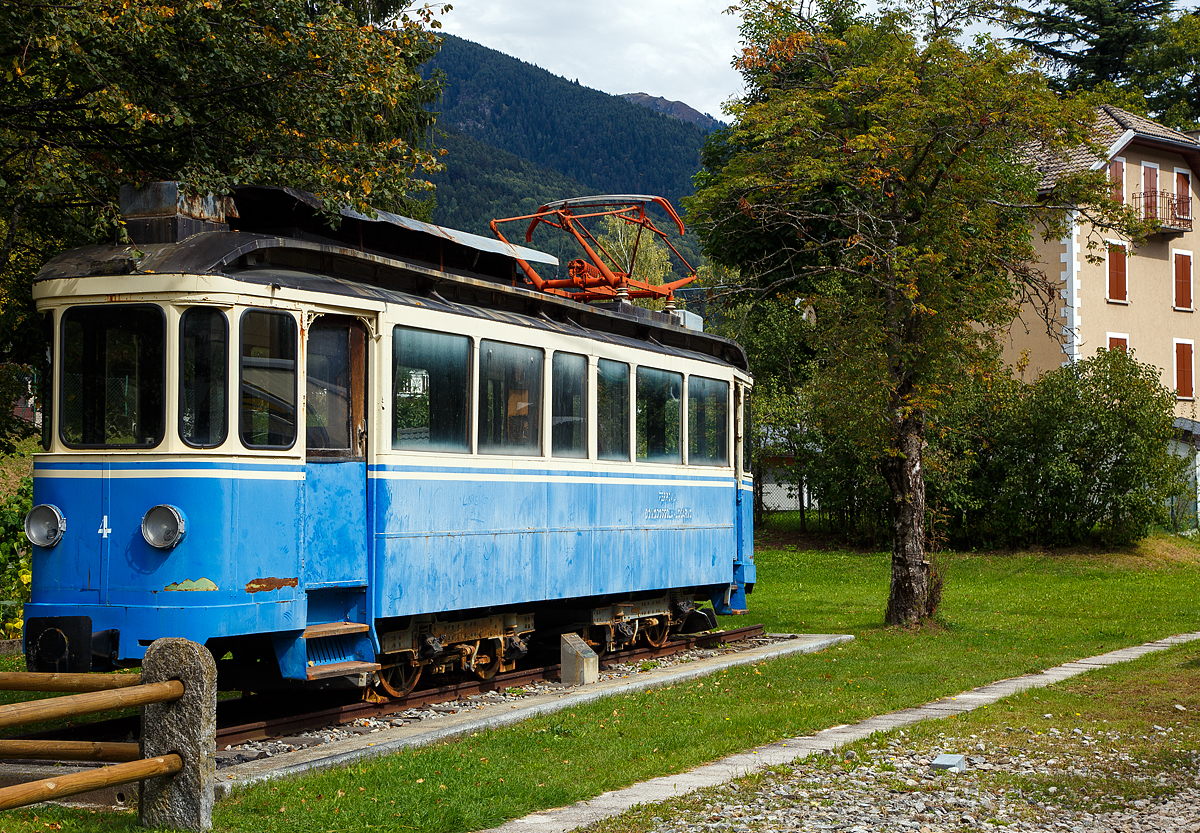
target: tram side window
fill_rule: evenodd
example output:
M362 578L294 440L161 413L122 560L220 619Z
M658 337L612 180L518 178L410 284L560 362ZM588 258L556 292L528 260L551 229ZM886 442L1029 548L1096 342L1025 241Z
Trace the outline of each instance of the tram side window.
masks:
M552 456L581 458L587 456L587 401L586 397L587 359L581 355L555 353L553 358L552 377Z
M628 461L630 445L629 434L629 368L627 364L600 358L598 365L597 395L598 415L598 455L600 459L609 460Z
M639 367L637 371L636 412L637 461L677 463L682 463L681 434L681 409L682 375L660 370Z
M332 451L351 453L353 449L351 357L352 327L338 323L328 323L323 319L311 325L308 332L306 362L306 446L309 451Z
M296 437L297 345L296 325L292 316L286 313L250 310L243 315L241 323L241 407L240 430L243 443L249 448L288 448L294 444Z
M743 388L743 455L743 470L748 473L752 471L752 461L751 457L752 449L751 413L752 395L749 389Z
M480 346L479 392L480 404L478 448L481 453L537 455L541 453L540 416L543 365L544 359L542 351L522 346L484 340Z
M180 330L180 369L179 432L184 442L194 447L214 447L224 442L227 432L228 323L223 311L214 308L196 307L185 311L181 317Z
M80 447L155 447L163 440L165 417L165 318L160 307L149 305L108 305L70 308L62 316L62 345L61 436L65 444Z
M468 422L470 341L468 337L400 327L393 329L393 423L392 446L397 449L469 452Z
M727 382L694 376L688 378L688 462L692 465L727 466L729 462L728 453L728 433L729 411L728 402L729 386Z

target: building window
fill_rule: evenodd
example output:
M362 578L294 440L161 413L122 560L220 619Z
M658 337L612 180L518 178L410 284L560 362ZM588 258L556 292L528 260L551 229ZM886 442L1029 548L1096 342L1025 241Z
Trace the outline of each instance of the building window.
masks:
M1107 299L1112 302L1127 303L1127 271L1126 267L1127 253L1125 244L1110 242L1108 246L1107 257Z
M1175 196L1174 215L1177 220L1191 220L1190 172L1175 168ZM1187 227L1190 228L1190 222Z
M1123 333L1107 333L1108 350L1119 350L1123 352L1128 351L1128 335Z
M1192 258L1190 252L1178 252L1174 253L1174 309L1192 311Z
M1109 179L1111 183L1111 196L1116 202L1124 203L1124 158L1113 158L1109 165Z
M1177 398L1190 400L1194 397L1193 380L1193 341L1176 339L1174 343L1175 351L1175 374Z
M1158 214L1158 166L1144 161L1143 166L1143 206L1145 219L1159 219Z

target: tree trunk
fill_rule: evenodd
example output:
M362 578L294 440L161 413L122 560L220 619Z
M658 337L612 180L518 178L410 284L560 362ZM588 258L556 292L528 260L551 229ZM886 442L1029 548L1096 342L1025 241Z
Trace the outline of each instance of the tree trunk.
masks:
M917 411L904 416L898 415L893 418L893 455L883 462L882 472L891 492L891 512L893 533L890 592L885 620L888 625L912 626L919 623L928 615L929 565L926 559L924 519L925 513L925 488L922 460L924 417Z

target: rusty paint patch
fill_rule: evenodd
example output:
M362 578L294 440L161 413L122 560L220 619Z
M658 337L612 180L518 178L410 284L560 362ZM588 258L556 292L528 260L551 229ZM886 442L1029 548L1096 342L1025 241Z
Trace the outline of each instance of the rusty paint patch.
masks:
M288 578L265 577L261 578L257 578L246 584L246 593L252 593L277 590L286 587L296 587L298 584L298 578Z
M188 579L181 582L176 582L168 585L163 589L166 591L214 591L218 590L217 585L209 579L203 577L197 580Z

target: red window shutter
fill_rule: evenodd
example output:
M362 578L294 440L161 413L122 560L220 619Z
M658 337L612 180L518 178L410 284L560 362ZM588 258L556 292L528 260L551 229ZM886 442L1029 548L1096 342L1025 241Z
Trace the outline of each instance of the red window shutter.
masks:
M1145 218L1157 218L1157 207L1158 169L1143 165L1143 201Z
M1127 338L1110 337L1108 347L1109 350L1120 350L1123 352L1127 351Z
M1108 251L1108 276L1109 280L1108 295L1109 300L1127 301L1126 262L1126 252L1123 245L1111 244Z
M1189 174L1182 172L1176 172L1176 181L1175 192L1176 198L1175 215L1179 218L1190 218L1191 214L1190 181Z
M1192 289L1191 256L1184 254L1176 254L1174 264L1175 297L1174 306L1181 309L1192 309Z
M1113 199L1119 202L1124 202L1124 193L1123 189L1124 177L1124 163L1120 160L1113 160L1109 166L1109 177L1112 184L1111 194Z
M1193 387L1192 364L1193 345L1186 343L1176 343L1176 380L1177 396L1181 398L1191 398L1193 394Z

